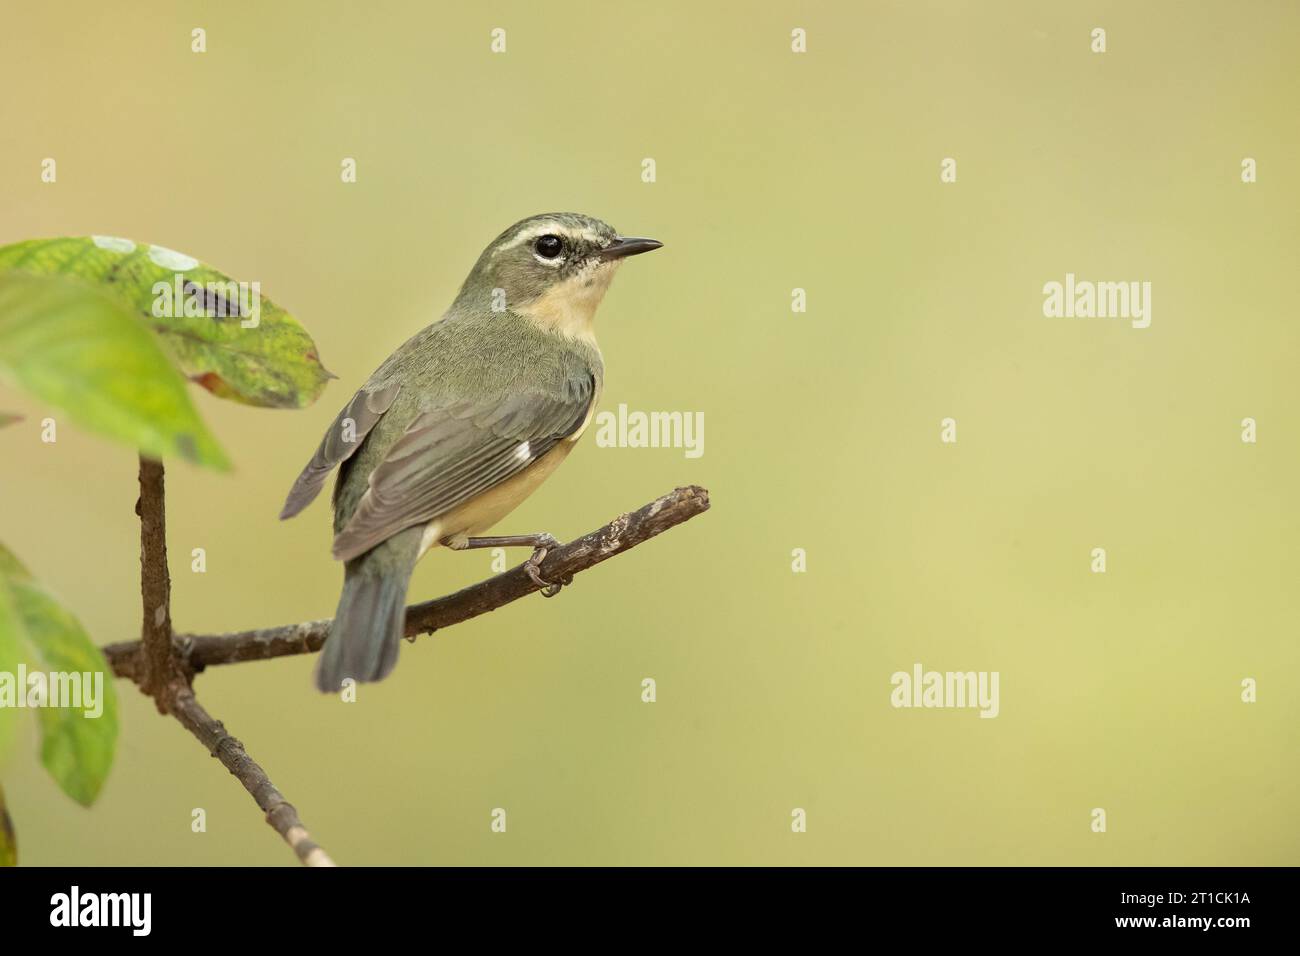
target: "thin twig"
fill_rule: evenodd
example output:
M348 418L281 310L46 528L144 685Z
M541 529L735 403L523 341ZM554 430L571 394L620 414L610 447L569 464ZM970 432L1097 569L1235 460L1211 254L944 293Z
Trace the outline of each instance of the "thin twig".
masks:
M695 485L677 489L631 513L621 515L601 528L552 550L539 567L540 575L546 581L560 581L613 557L709 509L708 491ZM329 633L331 620L318 620L284 626L215 635L179 635L174 642L187 667L197 672L207 666L265 659L319 651ZM407 607L405 632L409 636L432 632L484 614L539 590L520 565L499 575L446 596ZM134 678L140 642L125 642L104 647L104 653L117 676Z
M272 783L261 766L250 757L240 741L226 732L224 725L212 717L198 702L190 689L178 693L172 702L172 713L241 783L265 813L267 822L286 840L303 864L310 866L335 866L334 862L320 846L313 841L294 808Z
M237 777L265 813L267 822L287 841L304 865L333 866L333 861L310 837L294 809L271 782L262 768L249 757L241 742L226 732L223 725L209 715L195 699L191 685L193 670L187 666L177 649L172 630L170 612L170 583L166 546L164 469L161 462L141 456L139 473L140 495L135 508L141 520L141 587L144 615L141 641L133 642L128 653L130 675L144 693L153 698L160 713L171 714L198 739Z

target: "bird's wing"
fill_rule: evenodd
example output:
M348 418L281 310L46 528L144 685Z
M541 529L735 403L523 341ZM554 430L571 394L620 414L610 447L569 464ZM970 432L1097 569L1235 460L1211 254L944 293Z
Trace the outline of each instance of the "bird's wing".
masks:
M325 434L315 453L293 485L280 515L281 520L296 515L316 497L330 471L355 453L370 431L392 404L400 388L398 383L372 391L360 390L340 412Z
M588 373L585 377L573 376L557 389L535 387L486 402L456 402L426 410L418 416L369 476L369 486L344 528L334 537L333 555L342 561L354 558L402 530L431 520L518 474L582 426L593 401L596 389L594 376Z

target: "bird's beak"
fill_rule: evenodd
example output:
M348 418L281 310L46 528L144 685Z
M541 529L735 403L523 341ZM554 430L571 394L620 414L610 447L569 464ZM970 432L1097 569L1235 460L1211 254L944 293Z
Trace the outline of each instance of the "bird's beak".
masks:
M604 261L611 261L648 252L660 248L663 244L655 239L632 237L618 237L598 254L599 258Z

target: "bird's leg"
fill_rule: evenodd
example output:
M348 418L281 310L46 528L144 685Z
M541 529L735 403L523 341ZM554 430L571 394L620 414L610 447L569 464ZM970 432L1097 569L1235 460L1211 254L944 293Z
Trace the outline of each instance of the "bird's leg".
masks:
M551 549L557 547L559 543L553 535L545 532L529 534L475 537L454 537L444 540L443 544L454 550L462 550L499 547L533 547L533 553L523 566L530 579L541 589L542 596L549 598L558 594L562 587L572 583L572 575L567 575L558 583L547 582L541 577L538 569Z

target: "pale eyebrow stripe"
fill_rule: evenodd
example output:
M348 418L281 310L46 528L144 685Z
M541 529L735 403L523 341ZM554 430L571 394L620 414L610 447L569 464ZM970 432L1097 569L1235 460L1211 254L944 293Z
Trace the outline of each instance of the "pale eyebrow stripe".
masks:
M495 255L546 234L558 234L570 239L584 239L591 242L598 242L600 237L586 229L577 229L555 222L541 223L525 230L509 242L499 247L494 251Z

